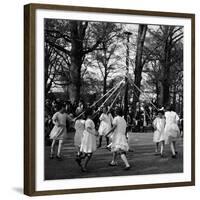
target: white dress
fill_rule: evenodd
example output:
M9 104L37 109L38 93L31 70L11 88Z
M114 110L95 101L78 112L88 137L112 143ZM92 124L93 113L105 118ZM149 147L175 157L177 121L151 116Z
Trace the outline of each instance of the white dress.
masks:
M166 123L164 131L165 139L166 144L170 143L171 141L175 141L178 136L180 135L180 131L178 125L179 117L176 112L172 111L169 111L165 112Z
M102 113L99 119L100 119L101 122L100 123L99 130L98 131L100 136L104 136L105 135L111 130L112 124L112 116L110 113L109 115Z
M86 153L91 153L95 151L96 151L96 138L95 134L96 134L95 126L94 122L90 119L87 119L85 122L85 129L83 133L83 137L82 139L80 151ZM90 128L92 133L89 133L87 130L87 128Z
M75 131L74 141L74 145L79 147L81 146L81 142L83 137L83 133L85 128L85 120L79 119L80 120L76 120L75 124L74 128L75 126L76 133Z
M116 125L116 127L113 134L111 147L111 151L114 152L121 150L124 151L128 151L129 149L128 141L127 140L125 135L126 133L126 129L127 125L125 119L119 116L116 116L113 120L113 125Z
M50 139L57 140L64 140L67 136L66 121L68 117L67 113L63 113L57 112L53 115L52 120L55 125L51 131L50 135Z
M163 118L156 117L154 121L153 120L153 125L156 130L154 131L153 142L157 143L165 140L164 133L165 123L165 119Z

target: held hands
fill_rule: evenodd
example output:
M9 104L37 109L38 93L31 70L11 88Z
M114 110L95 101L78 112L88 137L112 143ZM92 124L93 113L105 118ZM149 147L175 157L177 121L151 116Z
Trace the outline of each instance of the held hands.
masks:
M94 131L90 131L90 133L97 137L99 134L96 130Z
M54 125L58 127L59 127L60 124L56 121L54 121Z
M94 135L97 136L95 137L99 136L98 130L97 132L96 130Z

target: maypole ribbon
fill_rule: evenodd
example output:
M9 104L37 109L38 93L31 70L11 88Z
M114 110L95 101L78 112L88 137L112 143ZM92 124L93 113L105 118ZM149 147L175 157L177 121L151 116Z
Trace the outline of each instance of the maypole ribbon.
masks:
M131 81L134 87L148 99L150 104L158 111L159 109L155 106L156 105L152 103L150 98L136 85L133 81L132 79ZM130 81L130 78L129 79Z
M105 105L105 104L112 96L119 88L123 82L124 81L121 81L118 86L116 86L115 90L112 92L102 104L99 108L93 115L93 116L97 116L95 115L101 110L99 109Z
M106 112L109 113L113 106L115 102L119 96L121 92L121 91L125 86L127 84L124 84L120 89L118 93L114 99L111 105L110 106L108 111Z
M98 100L91 105L90 108L94 107L97 103L98 103L106 96L112 91L114 90L117 91L115 89L123 82L121 81L118 86L116 86L112 88ZM85 110L81 113L75 118L73 119L75 120L81 116L85 113ZM113 92L112 93L113 95ZM109 95L109 97L110 97L110 96Z

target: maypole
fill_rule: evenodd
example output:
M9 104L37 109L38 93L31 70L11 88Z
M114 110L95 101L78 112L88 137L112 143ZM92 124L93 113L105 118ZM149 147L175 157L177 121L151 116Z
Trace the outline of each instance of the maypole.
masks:
M125 81L126 85L124 99L124 116L125 120L127 120L128 104L129 100L128 102L128 94L129 86L128 82L129 66L129 40L130 36L132 33L127 31L123 33L126 35L127 41L126 56L126 72Z

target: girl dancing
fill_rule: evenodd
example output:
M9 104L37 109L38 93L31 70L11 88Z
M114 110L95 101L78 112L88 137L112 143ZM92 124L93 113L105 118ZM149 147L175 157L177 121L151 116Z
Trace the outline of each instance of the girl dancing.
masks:
M166 140L166 144L170 144L170 146L172 154L172 158L176 158L176 153L177 153L175 149L175 145L177 137L180 135L180 131L178 125L179 117L175 111L174 110L172 106L168 106L170 107L167 107L167 111L165 113L166 123L164 131L165 136Z
M156 145L155 151L156 155L158 155L158 151L159 143L161 143L161 148L160 153L161 157L163 157L164 143L164 135L165 121L164 112L163 110L159 110L157 114L157 116L154 120L153 122L153 126L155 131L154 132L153 141Z
M83 115L78 119L77 119L74 126L75 130L74 143L74 144L77 154L76 156L79 157L80 155L80 149L83 136L83 133L85 128L85 124L84 115ZM81 114L79 113L81 112L77 112L77 115Z
M85 172L87 171L87 168L88 164L92 157L94 151L96 151L96 136L98 136L98 134L95 129L95 125L93 121L92 122L92 118L93 110L90 108L88 108L85 113L86 118L85 125L85 129L83 133L83 136L81 144L80 151L81 152L80 156L76 158L76 161L81 168L82 171ZM84 160L84 162L82 165L82 161Z
M50 158L53 159L54 157L54 149L56 141L58 141L58 146L56 158L59 160L60 160L64 159L61 156L61 151L64 139L65 140L67 136L66 120L67 121L72 121L72 118L66 113L66 109L64 105L59 105L60 108L59 111L54 114L52 118L52 121L54 125L53 129L51 131L50 135L50 139L52 139L52 141L50 153Z
M99 132L99 143L98 148L100 148L102 143L102 140L103 136L104 136L111 130L112 122L112 116L109 112L109 114L107 114L107 108L105 107L103 107L103 112L100 117L99 120L100 118L100 124L98 132ZM109 137L106 136L106 138L105 136L106 140L107 146L109 145Z
M115 117L113 120L113 128L105 135L108 136L112 131L113 133L111 148L112 153L113 151L113 156L112 161L108 164L111 166L115 166L117 165L116 160L118 153L125 165L125 170L129 170L131 166L130 165L126 157L126 153L129 149L128 143L126 137L126 129L127 125L125 120L122 116L122 112L121 108L117 108L115 112Z

